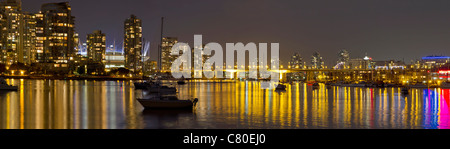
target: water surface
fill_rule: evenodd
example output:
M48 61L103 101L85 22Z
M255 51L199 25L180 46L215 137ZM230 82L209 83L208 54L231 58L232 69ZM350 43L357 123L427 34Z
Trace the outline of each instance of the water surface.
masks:
M334 87L327 89L324 85L317 90L313 90L311 86L301 83L290 84L286 92L279 92L261 89L259 82L214 83L202 82L192 82L185 85L178 86L178 97L183 98L196 97L200 100L194 111L143 111L143 107L135 100L149 95L145 91L135 90L131 81L90 81L68 80L40 80L10 79L6 81L21 87L18 92L0 92L0 129L173 129L235 129L306 129L310 128L329 129L366 129L375 128L388 129L392 128L409 129L449 129L449 104L450 96L449 89L412 89L408 95L402 95L399 88L368 88Z

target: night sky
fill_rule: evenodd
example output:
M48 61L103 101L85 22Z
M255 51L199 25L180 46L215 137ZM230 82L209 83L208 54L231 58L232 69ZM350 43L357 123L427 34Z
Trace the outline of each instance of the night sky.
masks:
M446 0L309 0L224 0L220 1L212 0L55 0L22 0L23 11L38 12L43 3L68 1L72 7L73 14L76 18L75 27L81 38L84 42L86 34L98 29L106 33L108 45L123 40L123 21L132 14L143 20L143 33L146 40L152 42L151 54L152 59L156 59L157 43L159 43L160 25L160 18L165 16L165 36L179 37L179 41L193 43L193 34L203 34L203 42L220 42L225 49L225 42L244 42L269 43L276 42L280 43L281 59L285 65L293 52L299 52L309 64L311 55L315 51L320 52L328 66L335 64L337 59L337 53L342 49L347 49L351 54L351 58L362 58L366 53L376 60L404 60L409 63L413 59L419 59L424 56L431 55L450 55L450 1Z

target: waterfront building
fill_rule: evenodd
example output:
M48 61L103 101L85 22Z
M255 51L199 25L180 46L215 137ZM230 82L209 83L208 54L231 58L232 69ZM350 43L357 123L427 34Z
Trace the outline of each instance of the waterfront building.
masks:
M405 63L402 61L389 60L387 61L374 61L375 65L375 69L378 70L386 70L399 69L403 69L407 68Z
M439 68L438 69L439 79L443 81L444 82L450 82L450 63L446 63L448 64L443 65Z
M450 63L450 57L446 56L425 56L427 57L422 57L422 67L426 69L430 69L437 68L441 67L449 63Z
M144 66L144 70L145 74L143 75L148 75L155 74L157 71L158 70L157 61L152 60L148 59L147 61L146 59Z
M177 57L173 55L171 55L171 50L174 44L175 45L178 41L179 40L175 37L165 37L162 39L161 52L161 71L164 72L170 72L171 70L171 66L173 61L175 61Z
M23 50L19 50L18 54L19 56L19 62L27 64L31 64L31 63L35 62L36 58L36 47L35 49L36 43L36 19L35 14L26 12L23 12L22 17L21 26L22 26L20 39L21 39L19 43L19 49Z
M106 48L106 38L105 34L100 31L101 30L97 30L92 33L93 34L88 34L87 37L87 54L89 58L95 62L97 62L104 63L106 58L105 56Z
M142 70L141 52L142 46L142 24L141 20L136 17L135 15L131 15L130 18L126 19L124 23L124 43L123 43L125 55L125 67L134 72L135 74Z
M5 64L9 66L19 61L19 50L20 52L19 45L22 40L20 40L21 30L22 27L20 25L22 15L21 14L21 0L6 0L1 2L0 7L1 5L1 24L0 22L1 28L1 35L0 39L1 57L0 62Z
M291 56L291 60L289 62L288 68L291 69L303 69L303 60L300 54L296 52L297 53L293 53L295 54Z
M40 12L36 16L36 39L37 37L36 46L36 61L42 64L46 68L51 68L48 70L57 70L65 72L69 72L69 65L74 59L77 54L75 48L77 44L75 39L77 36L74 30L74 18L71 14L71 8L68 2L64 2L60 3L51 3L43 4Z
M105 57L105 68L107 72L111 70L113 68L121 68L125 67L125 57L122 53L114 52L106 52Z
M321 55L317 52L314 52L312 56L311 63L311 69L323 69L325 68L323 59Z
M349 64L350 56L349 52L346 50L341 50L338 54L338 59L337 63L338 65L336 66L340 67L336 69L347 69Z

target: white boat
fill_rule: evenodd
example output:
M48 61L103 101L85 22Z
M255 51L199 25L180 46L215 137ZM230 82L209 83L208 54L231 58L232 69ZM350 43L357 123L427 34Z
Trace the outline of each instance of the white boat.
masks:
M148 99L138 99L138 100L145 109L184 109L193 108L196 104L198 101L198 99L197 98L189 100L180 100L175 96L163 96L161 97L155 97Z
M7 84L7 82L2 78L0 78L0 90L7 91L16 91L18 90L18 86L14 86Z

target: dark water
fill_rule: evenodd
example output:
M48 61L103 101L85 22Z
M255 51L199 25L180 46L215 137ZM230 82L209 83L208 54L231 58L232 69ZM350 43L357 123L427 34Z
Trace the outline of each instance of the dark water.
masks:
M210 128L228 128L256 129L260 128L289 129L328 128L336 129L345 128L396 128L419 129L450 129L449 105L450 96L449 89L412 89L407 96L402 95L399 88L366 88L334 87L328 90L324 85L318 90L312 90L312 87L302 83L290 85L286 92L276 92L272 90L261 90L258 82L217 83L199 82L193 82L186 85L178 86L180 98L196 97L200 99L195 111L144 111L136 99L147 95L147 93L139 90L135 90L131 81L79 81L25 80L11 79L7 82L20 86L20 90L16 92L0 92L0 129L144 129L150 129L193 128L197 129Z

